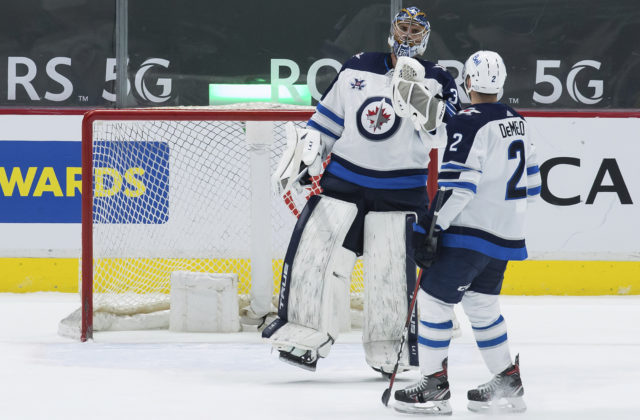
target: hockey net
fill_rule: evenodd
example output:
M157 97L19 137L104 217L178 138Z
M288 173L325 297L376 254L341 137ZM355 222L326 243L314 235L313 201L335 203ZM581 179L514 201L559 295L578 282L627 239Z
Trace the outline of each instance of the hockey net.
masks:
M90 111L83 120L83 184L81 290L82 308L60 324L61 334L74 336L77 322L82 341L91 338L93 330L162 327L165 321L154 320L153 315L169 309L170 274L175 271L188 271L238 274L240 307L246 306L253 290L258 298L271 300L278 294L282 262L296 218L308 197L319 192L316 181L313 189L289 196L287 200L270 193L269 176L275 169L286 144L284 124L291 120L302 127L314 112L310 107L245 106L236 107L166 108ZM360 306L359 293L363 290L362 266L359 260L351 280L352 306ZM150 321L119 324L113 319L134 320L137 316ZM98 316L108 321L97 322Z

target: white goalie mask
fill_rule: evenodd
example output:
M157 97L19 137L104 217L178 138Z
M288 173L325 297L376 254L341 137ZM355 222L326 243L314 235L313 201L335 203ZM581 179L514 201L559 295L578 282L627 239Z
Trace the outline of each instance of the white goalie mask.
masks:
M389 46L392 48L392 52L398 57L406 56L407 57L413 57L424 53L428 42L430 31L430 26L425 13L416 7L407 7L398 12L392 21L388 41Z
M501 57L497 52L482 50L471 55L466 62L463 71L463 77L465 90L468 95L470 91L487 94L499 94L505 82L507 74L505 65ZM469 77L471 83L470 87L467 86L467 77Z

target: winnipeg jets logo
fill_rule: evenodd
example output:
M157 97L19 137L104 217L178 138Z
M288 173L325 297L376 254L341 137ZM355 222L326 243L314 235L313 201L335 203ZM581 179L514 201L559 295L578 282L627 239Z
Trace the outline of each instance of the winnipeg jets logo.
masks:
M356 89L361 90L366 86L365 81L360 79L355 78L353 82L351 82L351 85L352 89Z
M389 122L391 114L385 112L384 102L382 102L380 107L376 106L375 109L367 109L367 116L370 123L369 128L375 133L377 129L379 130L384 124Z
M390 99L385 97L372 97L365 100L356 114L357 123L358 129L361 135L370 140L377 141L382 141L392 136L397 130L400 124L401 120L395 113Z

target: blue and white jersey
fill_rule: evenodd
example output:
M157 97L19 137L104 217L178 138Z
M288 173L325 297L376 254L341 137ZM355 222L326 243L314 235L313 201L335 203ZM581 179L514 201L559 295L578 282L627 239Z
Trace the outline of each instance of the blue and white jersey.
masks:
M359 53L346 62L318 104L315 113L308 122L307 128L316 129L335 141L332 150L332 161L325 170L340 178L365 187L377 189L401 189L421 187L426 185L430 149L446 145L446 131L443 124L435 133L429 134L416 130L410 120L397 116L392 105L392 62L390 53ZM425 68L425 77L435 79L441 88L441 94L447 101L447 115L452 116L460 109L455 81L444 68L427 61L418 60Z
M528 201L541 193L541 179L534 146L529 135L529 130L526 120L510 107L501 103L483 103L466 108L450 119L446 127L448 139L439 175L439 185L452 192L447 194L436 223L443 229L442 246L471 249L500 260L522 260L528 258L524 236L525 217Z

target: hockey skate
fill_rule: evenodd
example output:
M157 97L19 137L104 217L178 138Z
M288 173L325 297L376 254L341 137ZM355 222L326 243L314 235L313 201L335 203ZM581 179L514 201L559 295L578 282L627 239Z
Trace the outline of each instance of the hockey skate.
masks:
M414 414L445 415L451 415L452 411L449 403L450 393L447 375L447 359L445 358L442 364L443 370L427 376L423 376L419 382L404 389L395 392L395 397L396 403L394 406L395 410L400 412Z
M468 391L468 409L471 411L485 413L512 413L523 412L527 409L523 399L524 391L520 375L519 362L519 355L517 355L514 364L492 378L488 383L481 385L474 389Z
M315 371L316 369L318 357L316 353L311 350L304 349L293 347L289 350L279 350L279 359L282 361L309 371Z

